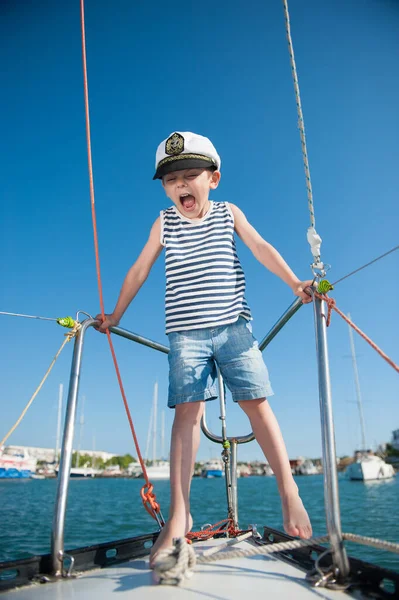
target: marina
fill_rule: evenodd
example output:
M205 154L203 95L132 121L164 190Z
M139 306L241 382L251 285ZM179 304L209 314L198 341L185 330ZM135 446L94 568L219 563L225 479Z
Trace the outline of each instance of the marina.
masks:
M153 520L143 511L139 493L142 483L139 479L119 479L95 478L83 481L72 479L69 496L65 535L65 545L67 549L77 548L152 533L154 529ZM1 499L0 518L4 524L0 540L0 562L50 553L51 521L57 482L53 478L42 481L2 482L0 489ZM342 473L339 477L339 484L343 529L395 542L399 535L396 513L396 505L399 492L399 479L364 484L350 481ZM256 523L260 532L262 523L272 523L277 530L282 529L282 517L274 478L255 476L238 479L238 494L240 518L243 527L251 523ZM194 521L194 529L198 530L206 523L216 523L225 509L225 480L215 478L209 479L198 477L192 482L192 502ZM309 511L316 537L325 532L325 519L323 507L323 479L322 474L310 477L297 477L296 481ZM395 554L361 546L350 544L350 554L365 561L399 572L399 560ZM169 506L169 482L165 480L156 482L157 497L166 513ZM25 536L28 528L31 536Z

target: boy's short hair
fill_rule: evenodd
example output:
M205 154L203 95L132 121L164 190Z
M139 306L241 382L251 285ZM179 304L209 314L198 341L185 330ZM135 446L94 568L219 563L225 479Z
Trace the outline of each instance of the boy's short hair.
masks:
M211 141L206 137L190 132L174 132L165 140L159 145L156 154L156 172L153 179L160 179L165 175L174 171L192 168L205 168L213 170L220 170L221 161Z

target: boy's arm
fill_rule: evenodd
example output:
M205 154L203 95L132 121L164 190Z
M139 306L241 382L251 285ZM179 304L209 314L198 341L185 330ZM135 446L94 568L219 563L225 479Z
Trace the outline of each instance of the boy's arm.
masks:
M312 300L311 296L305 293L304 289L312 284L311 280L302 282L293 272L277 250L270 244L263 239L253 226L249 223L244 214L238 207L233 204L229 203L231 209L234 217L235 225L235 230L239 237L249 248L260 263L283 280L291 288L295 295L300 296L305 304Z
M112 314L106 316L105 320L100 326L96 327L100 332L104 333L107 328L117 325L131 302L136 295L147 278L150 271L153 265L163 249L160 239L161 228L160 221L160 216L153 225L148 239L144 247L137 260L129 270L123 283L117 303ZM101 315L97 315L96 319L101 320Z

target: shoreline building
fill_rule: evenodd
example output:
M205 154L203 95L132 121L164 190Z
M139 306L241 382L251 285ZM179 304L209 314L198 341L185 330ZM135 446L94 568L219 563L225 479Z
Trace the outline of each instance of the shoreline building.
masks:
M30 456L31 457L39 461L43 461L49 463L55 462L55 452L54 448L44 448L36 447L11 445L7 445L7 448L13 452L15 452L27 450ZM119 454L104 451L96 450L84 450L83 449L79 450L79 455L84 455L84 454L106 461L118 455ZM73 452L77 452L77 449L73 449Z

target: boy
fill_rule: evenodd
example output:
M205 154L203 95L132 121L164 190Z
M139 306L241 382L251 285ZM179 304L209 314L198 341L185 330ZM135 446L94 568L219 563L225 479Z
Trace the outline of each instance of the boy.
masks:
M176 409L171 439L170 464L171 503L169 518L152 549L150 560L152 565L157 551L173 545L173 538L185 536L192 526L189 504L190 484L200 437L200 422L205 401L217 397L215 361L233 397L248 416L255 436L275 474L281 499L285 530L291 535L309 539L312 532L311 525L292 476L288 458L281 432L266 398L272 394L267 370L250 325L251 313L245 299L245 278L235 248L234 231L263 265L282 279L305 304L312 299L303 291L312 281L300 282L277 251L263 239L249 223L239 207L225 202L215 203L208 199L210 191L217 188L220 180L220 158L209 139L189 132L175 132L157 147L155 179L161 179L166 194L173 203L172 207L163 211L153 225L148 240L139 257L126 276L115 309L98 328L101 332L117 324L146 279L153 264L165 246L166 286L166 330L169 340L169 406Z

